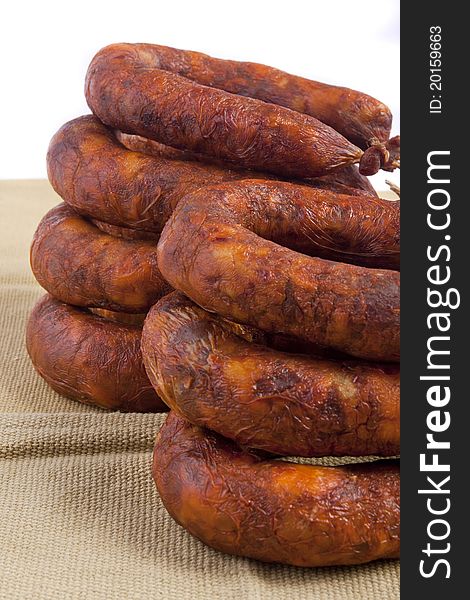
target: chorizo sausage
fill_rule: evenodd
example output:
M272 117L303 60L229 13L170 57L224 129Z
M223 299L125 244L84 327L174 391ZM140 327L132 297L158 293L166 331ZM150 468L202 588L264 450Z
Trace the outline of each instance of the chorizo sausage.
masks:
M343 87L327 84L293 75L271 67L257 63L218 59L199 52L183 50L159 45L139 44L140 51L149 55L148 59L154 67L179 75L203 85L224 90L236 94L258 99L285 107L314 117L333 128L356 145L364 150L373 144L386 143L389 139L392 122L392 114L387 106L373 97L358 91Z
M65 304L46 294L35 306L29 318L26 331L26 344L29 355L37 371L55 391L69 398L104 408L125 411L142 412L146 411L159 412L166 410L166 406L156 394L149 381L144 368L140 347L141 326L112 322L83 310Z
M252 176L251 172L241 172L225 168L169 159L129 151L121 145L110 131L93 116L88 115L66 123L53 137L50 143L47 156L48 177L54 189L67 204L82 215L119 226L159 233L181 197L205 185Z
M220 165L209 165L188 158L186 153L149 141L127 141L133 150L141 150L143 144L152 146L152 158L140 152L129 151L117 141L113 134L93 116L88 115L66 123L51 139L47 156L48 177L53 187L66 203L83 216L112 225L134 229L142 232L139 238L154 237L151 233L159 233L178 202L183 196L203 186L256 176L251 172ZM310 185L353 194L365 191L345 185L341 180L332 181L328 178L310 181ZM99 227L111 233L111 228L95 223ZM264 179L271 177L264 173L258 175ZM131 232L127 232L127 237L132 237Z
M34 236L31 248L31 267L38 282L50 293L58 299L72 305L101 308L131 313L143 313L162 296L172 289L163 279L157 266L156 243L151 241L136 241L120 239L104 233L75 213L65 205L61 204L49 211L40 223Z
M390 264L398 259L398 220L397 204L377 199L354 198L354 208L349 197L326 198L316 191L286 183L249 180L205 188L190 195L180 202L162 233L157 250L159 268L168 282L202 307L235 321L252 325L266 332L282 333L361 358L380 361L397 361L399 357L399 272L366 268L304 255L300 253L372 264Z
M92 60L86 76L85 93L88 104L93 113L107 125L125 132L139 135L179 148L221 159L236 160L241 167L266 171L288 177L303 178L324 175L339 167L360 162L364 153L335 130L311 116L253 98L238 96L222 90L199 84L179 75L158 68L158 57L151 45L115 44L102 49ZM367 161L368 171L363 174L371 174L371 162Z
M398 558L400 542L399 525L399 507L400 499L398 462L392 460L334 467L316 466L276 460L264 460L255 454L240 450L236 445L213 433L194 426L171 411L158 435L154 451L153 476L162 501L172 517L194 536L213 548L226 553L249 557L268 562L276 562L305 567L357 564L383 558Z
M308 255L370 267L398 270L400 262L400 202L360 196L353 197L278 181L267 181L251 179L209 186L186 196L182 201L186 209L176 210L178 216L187 211L205 213L210 220L218 218L221 225L231 223L254 229L261 236ZM186 224L181 224L180 235L186 235ZM192 202L196 208L191 209Z
M289 354L247 341L225 321L204 311L177 291L160 300L150 311L145 321L141 343L144 362L149 378L159 395L171 409L182 415L192 423L212 430L233 440L243 447L255 448L281 455L308 456L353 456L372 455L393 456L399 454L400 413L399 408L399 367L344 361L319 360L305 355Z
M330 190L351 195L356 195L360 194L377 197L377 193L367 177L360 174L356 165L349 165L345 167L336 169L331 174L320 177L297 181L300 183L323 189L330 189ZM131 150L141 152L155 156L158 158L167 158L175 160L181 160L203 162L207 163L210 159L205 156L181 150L164 145L158 142L141 137L136 135L128 134L116 130L113 132L122 145ZM223 167L227 167L228 162L217 161L213 160L212 163ZM229 163L231 168L237 169L237 164ZM267 174L263 174L263 178L269 178Z

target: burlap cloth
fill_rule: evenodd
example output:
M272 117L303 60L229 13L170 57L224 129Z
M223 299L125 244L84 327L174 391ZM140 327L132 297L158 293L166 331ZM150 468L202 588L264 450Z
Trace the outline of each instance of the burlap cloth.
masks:
M109 413L72 402L57 395L35 374L24 349L25 319L34 302L43 293L30 274L28 262L29 243L39 218L59 200L45 181L2 181L0 185L0 324L2 337L0 353L0 598L9 600L42 599L193 599L237 599L394 600L399 597L399 566L397 561L384 561L358 567L304 569L258 563L251 560L219 554L191 537L167 515L153 486L150 474L151 453L154 437L163 418L159 415Z

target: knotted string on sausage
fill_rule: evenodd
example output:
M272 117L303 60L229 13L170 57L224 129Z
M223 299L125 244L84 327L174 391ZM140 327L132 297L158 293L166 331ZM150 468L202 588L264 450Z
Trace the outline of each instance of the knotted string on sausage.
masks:
M369 176L381 168L391 170L399 165L399 138L388 141L392 117L389 109L374 98L353 90L314 82L258 64L218 60L201 54L148 44L116 44L103 48L93 59L87 73L85 91L89 107L104 123L125 132L139 135L183 149L227 160L237 160L241 166L264 170L291 177L307 177L324 175L340 166L361 162L361 172ZM365 149L364 153L353 143Z

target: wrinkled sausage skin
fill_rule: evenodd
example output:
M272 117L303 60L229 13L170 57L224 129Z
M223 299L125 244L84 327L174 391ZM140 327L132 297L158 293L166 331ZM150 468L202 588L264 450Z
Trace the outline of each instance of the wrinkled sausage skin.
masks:
M232 93L255 98L282 106L314 117L330 126L359 147L365 149L376 141L388 142L392 121L392 115L389 108L381 102L359 91L309 80L257 63L217 59L202 53L176 49L160 45L138 44L140 51L148 55L155 67L181 76L206 86L222 89Z
M245 340L225 321L210 315L179 293L174 292L159 301L149 312L142 332L142 351L147 372L157 392L171 409L182 415L192 423L212 430L233 440L243 447L255 448L282 455L307 456L351 456L374 455L393 456L399 454L400 415L399 410L399 367L315 359L309 356L287 354Z
M66 203L82 215L119 226L159 233L180 199L188 193L208 184L238 179L254 175L249 172L186 161L146 155L140 152L130 151L120 144L109 130L91 114L66 123L53 137L50 143L47 156L48 177L53 187Z
M399 554L399 468L396 460L337 467L305 465L275 460L263 460L254 454L245 452L224 438L192 425L171 411L158 435L154 453L153 476L162 501L172 517L193 535L216 550L269 562L276 562L305 567L357 564L383 558L397 558Z
M255 177L270 179L268 174L232 168L221 164L213 165L201 162L201 158L157 143L132 136L123 137L131 151L118 142L113 133L91 114L66 123L53 137L50 143L47 156L48 177L53 187L69 206L82 215L98 221L97 226L106 231L105 223L141 231L134 238L144 239L160 232L180 199L192 191L211 184ZM367 179L359 175L354 166L333 175L304 182L308 185L351 195L367 194ZM127 237L132 237L132 232L127 232ZM108 232L116 234L108 227ZM147 150L147 155L140 151ZM376 195L374 190L369 195Z
M183 149L220 159L235 160L241 167L271 172L285 177L304 178L324 175L341 166L358 163L364 153L336 131L313 117L279 106L198 84L184 77L160 69L151 46L126 44L116 44L102 49L91 62L86 76L85 93L89 108L104 124L127 133L132 133Z
M400 201L392 202L378 198L358 196L354 197L279 181L266 181L253 179L206 187L186 196L182 201L185 208L178 207L166 229L167 233L181 224L180 234L195 228L182 216L189 211L193 216L198 212L205 221L206 214L211 221L219 220L221 226L232 224L255 229L263 237L308 255L375 268L398 270L400 258Z
M314 187L319 187L325 189L331 189L340 193L352 195L352 190L356 190L355 194L360 194L377 197L379 196L367 177L361 175L356 165L350 165L336 170L328 175L310 180Z
M46 294L35 306L29 318L26 331L26 342L28 353L37 371L55 391L74 400L108 409L138 412L160 412L168 409L152 388L144 369L140 347L141 327L122 323L118 324L91 314L87 311L67 305Z
M132 313L143 313L162 296L171 291L171 287L164 281L157 266L156 243L149 241L135 241L120 239L103 233L62 203L47 213L38 226L31 247L31 265L34 275L41 286L58 299L72 305L101 308Z
M367 177L361 175L356 165L349 165L335 170L330 174L310 179L297 180L301 183L322 189L327 189L341 193L352 195L365 195L378 197L377 193ZM208 157L170 147L149 139L115 130L114 133L123 146L131 150L146 153L161 158L201 162L208 162ZM229 163L231 168L237 169L236 164L219 161L212 161L226 169ZM270 178L264 173L262 178ZM252 177L257 174L253 173Z
M158 246L158 264L163 275L174 288L181 291L202 307L234 321L251 325L267 332L285 334L360 358L381 361L397 361L399 357L399 272L366 268L304 255L297 251L317 253L331 258L371 260L379 255L383 261L397 255L398 245L392 244L395 250L388 256L381 249L374 258L372 247L384 241L376 236L386 231L386 209L380 204L377 223L370 219L374 203L387 203L376 199L368 199L363 219L358 218L348 199L306 203L304 194L298 197L296 186L287 183L257 182L253 180L209 187L187 196L177 207L162 233ZM398 215L389 213L390 224ZM391 211L396 210L396 203L389 203ZM356 203L362 201L362 197L354 197ZM319 189L310 191L319 195Z

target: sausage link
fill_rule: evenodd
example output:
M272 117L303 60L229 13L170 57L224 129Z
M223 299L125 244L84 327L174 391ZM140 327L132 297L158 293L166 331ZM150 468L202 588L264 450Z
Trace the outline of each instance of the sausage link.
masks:
M183 215L198 213L222 227L231 225L251 229L260 236L307 255L369 267L398 270L400 262L400 202L360 196L354 197L279 181L267 181L251 179L209 186L186 196L181 202L185 209L178 207L170 220L172 225L166 228L167 232L180 226L179 234L186 236L188 231L194 229L194 224L185 222Z
M140 348L141 326L111 322L82 310L65 304L46 294L35 306L29 318L26 331L26 344L29 355L37 371L55 391L74 400L108 409L137 412L160 412L168 409L152 388L145 371Z
M224 438L192 425L171 411L158 435L154 452L153 475L160 497L171 516L194 536L219 551L269 562L276 562L305 567L357 564L384 558L398 558L400 542L399 525L399 467L395 460L334 467L306 465L276 460L264 460L252 453L245 452Z
M48 177L53 187L66 203L82 215L119 226L159 233L178 202L184 195L206 185L254 176L251 172L236 171L231 169L162 157L158 157L130 151L120 144L109 129L91 115L74 119L61 127L51 140L47 156Z
M372 455L393 456L399 454L400 423L399 370L395 364L389 366L315 359L307 356L289 354L247 341L225 321L210 315L179 293L174 292L159 301L149 312L142 332L142 354L148 375L157 392L170 408L194 424L210 429L233 440L243 447L255 448L277 454L300 456L353 456Z
M155 67L184 77L203 85L224 90L236 94L258 99L285 107L314 117L333 128L360 148L365 149L377 142L386 143L389 139L392 121L392 114L387 106L369 95L348 88L331 85L293 75L271 67L256 63L217 59L202 53L177 49L159 45L137 44L141 52L149 55L148 61Z
M389 266L398 259L399 210L396 203L359 197L326 197L319 191L279 182L259 182L252 180L214 186L195 192L180 202L161 235L157 251L159 268L168 282L202 307L235 321L252 325L266 332L285 334L361 358L382 361L397 361L399 357L399 272L376 268L372 269L303 255L298 252L377 266Z
M103 233L62 203L47 213L38 226L31 247L31 267L38 282L49 292L61 301L77 306L94 307L131 313L143 313L160 298L172 289L163 279L157 266L156 243L149 241L135 241L120 239Z
M255 174L251 171L229 168L225 165L214 165L203 163L183 152L148 140L141 142L128 135L127 142L132 150L139 150L150 145L152 157L137 151L130 151L118 142L110 130L89 114L69 122L62 126L51 140L47 156L48 177L53 187L66 203L83 216L112 225L138 230L142 234L135 236L130 232L120 232L125 237L142 239L155 237L151 233L159 233L180 199L189 193L207 185L259 176L264 179L272 177L265 173ZM353 194L366 193L363 189L346 185L340 181L327 177L310 181L309 185ZM120 233L96 222L97 227L115 235ZM353 181L351 176L345 181Z
M366 176L361 175L356 165L349 165L342 168L335 169L331 174L320 177L297 181L301 183L322 189L326 189L351 195L365 195L377 197L376 191ZM176 160L203 162L207 163L209 158L202 155L166 146L158 142L135 135L125 133L115 130L114 134L121 144L130 150L141 152L160 158L166 158ZM210 163L227 168L228 163L214 160ZM236 164L230 163L230 167L237 169ZM268 178L267 174L263 174L263 178Z
M201 85L179 75L160 69L158 53L151 45L116 44L102 49L92 60L87 73L85 91L88 104L94 114L107 125L125 132L139 135L179 148L221 159L236 160L241 167L268 171L285 177L304 178L324 175L341 166L357 163L362 159L363 152L332 128L311 116L259 100L235 95L219 89Z

